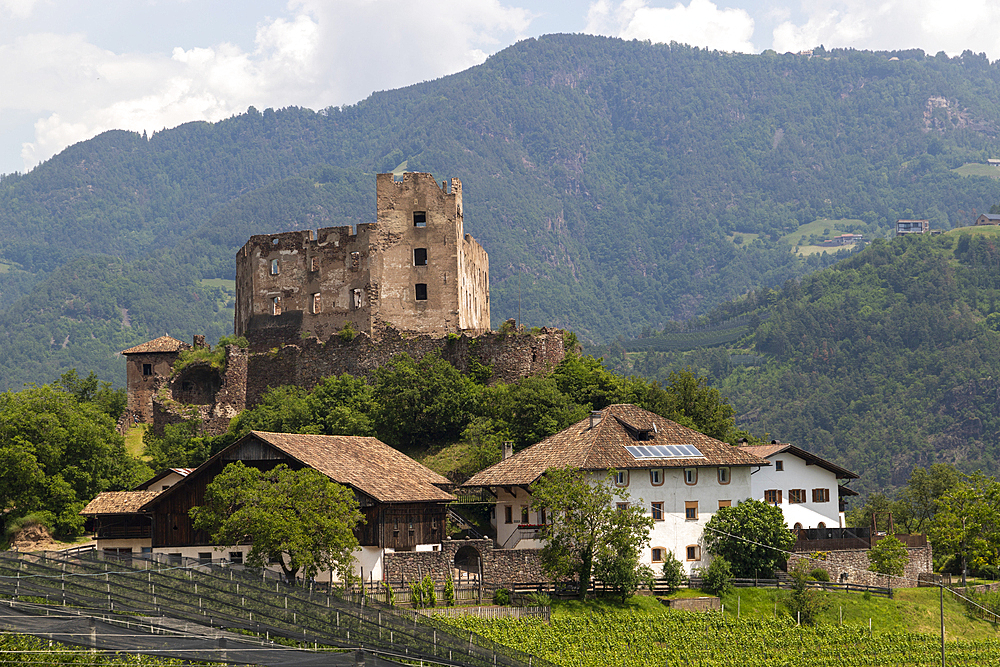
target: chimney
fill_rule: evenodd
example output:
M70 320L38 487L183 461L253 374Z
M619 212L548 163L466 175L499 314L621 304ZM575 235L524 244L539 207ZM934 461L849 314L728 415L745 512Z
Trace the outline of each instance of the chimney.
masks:
M513 441L503 441L503 461L513 456Z
M592 429L598 425L601 422L603 414L602 411L596 410L590 412L590 428Z

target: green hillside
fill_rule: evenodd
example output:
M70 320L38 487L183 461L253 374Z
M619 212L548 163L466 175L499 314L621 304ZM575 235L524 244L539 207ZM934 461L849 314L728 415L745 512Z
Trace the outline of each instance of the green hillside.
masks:
M879 240L853 257L774 290L761 291L720 308L693 332L670 331L633 341L622 341L602 350L616 369L662 379L672 369L690 365L707 374L735 404L740 427L799 445L863 474L854 489L885 489L904 484L914 466L946 461L963 470L1000 474L1000 246L996 227L958 229L946 235ZM684 346L675 344L685 336L702 343Z
M123 364L116 350L164 332L182 338L204 331L212 340L231 326L221 287L204 280L233 280L235 252L250 234L369 221L374 217L374 173L398 167L464 180L466 227L490 252L494 324L521 311L526 324L568 327L592 343L640 334L707 311L721 301L801 276L836 260L830 253L794 254L788 236L816 220L858 221L867 239L887 235L896 217L927 217L938 230L963 225L1000 198L1000 181L951 171L1000 153L1000 68L969 52L960 58L927 57L921 52L821 51L818 57L722 54L675 44L650 44L580 35L556 35L520 42L466 72L398 90L378 93L352 107L250 111L218 123L191 123L148 136L112 131L69 148L29 173L0 178L0 308L0 388L47 381L73 365L122 383Z

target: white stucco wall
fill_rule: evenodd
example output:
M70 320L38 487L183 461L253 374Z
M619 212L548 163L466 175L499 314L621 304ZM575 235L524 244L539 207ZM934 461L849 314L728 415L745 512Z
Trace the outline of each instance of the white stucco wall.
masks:
M670 551L681 561L689 575L694 568L707 567L710 558L704 549L703 528L718 509L720 501L729 501L732 505L751 497L751 467L729 467L729 484L719 483L718 467L703 467L698 470L696 483L692 485L685 484L684 470L677 468L660 469L663 481L662 485L653 485L650 469L633 469L628 471L628 484L623 489L629 493L629 503L641 505L647 515L652 515L652 502L663 502L663 519L655 522L650 534L650 542L641 547L640 562L651 566L658 575L662 561L652 561L652 548L662 548ZM534 532L519 531L522 507L530 507L531 496L524 489L511 489L512 493L499 488L496 510L497 541L501 548L541 548L542 542L536 539L523 539ZM686 502L698 502L697 519L689 521L686 517ZM687 546L698 546L698 560L688 560ZM529 524L541 524L541 516L529 509ZM604 473L589 476L595 482L605 479ZM506 522L506 507L511 507L511 523Z
M764 501L765 490L781 490L781 501L779 505L785 515L787 525L791 528L798 522L802 524L801 528L817 528L820 522L825 523L825 527L832 528L843 527L842 518L839 509L839 487L835 473L817 465L807 465L806 461L788 452L782 452L767 457L772 465L758 470L751 478L753 498ZM806 503L789 503L789 489L804 489L806 493ZM829 489L829 502L819 503L812 502L813 490L818 488ZM783 470L776 470L778 460L782 462Z

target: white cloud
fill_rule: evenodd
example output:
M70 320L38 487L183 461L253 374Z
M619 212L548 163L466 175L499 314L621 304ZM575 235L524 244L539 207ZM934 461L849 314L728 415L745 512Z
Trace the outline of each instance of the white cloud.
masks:
M0 0L0 13L6 13L15 18L22 19L29 17L37 0Z
M886 50L921 48L930 53L941 51L955 55L967 50L989 53L993 58L1000 57L1000 34L994 29L1000 20L1000 4L987 0L883 0L877 3L866 0L818 0L804 5L805 20L783 22L773 30L773 46L778 52L803 50L822 44L828 47L850 47L864 49Z
M389 89L450 74L482 62L490 54L524 34L532 18L526 10L502 6L498 0L290 0L287 16L263 19L258 25L252 51L227 43L173 49L171 53L115 53L98 47L82 34L32 33L0 46L0 91L0 118L5 110L36 113L33 141L23 143L21 154L26 170L70 144L109 129L158 130L192 120L220 120L254 105L260 108L295 105L316 108L354 102L379 89ZM4 9L13 6L12 0L2 0Z
M725 51L754 52L755 48L751 41L755 22L745 10L729 8L721 9L710 0L691 0L687 6L681 3L669 8L648 6L644 0L624 0L616 6L605 0L598 0L590 5L586 32L611 35L627 39L650 40L656 42L668 42L673 41Z

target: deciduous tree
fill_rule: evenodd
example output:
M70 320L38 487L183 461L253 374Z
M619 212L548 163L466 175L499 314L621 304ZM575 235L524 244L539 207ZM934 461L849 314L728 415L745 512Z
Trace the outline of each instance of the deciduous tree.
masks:
M353 531L363 518L353 493L310 467L295 472L282 463L267 472L236 462L228 465L205 489L205 504L191 509L195 528L208 531L217 544L227 546L246 544L252 546L245 562L260 568L274 561L279 563L287 581L293 582L300 571L306 578L314 576L320 569L332 570L343 582L353 577L353 553L359 545Z
M747 499L732 507L720 508L707 523L704 535L709 553L727 558L736 577L770 576L778 562L783 559L783 552L791 548L795 541L785 522L781 509L758 500Z

